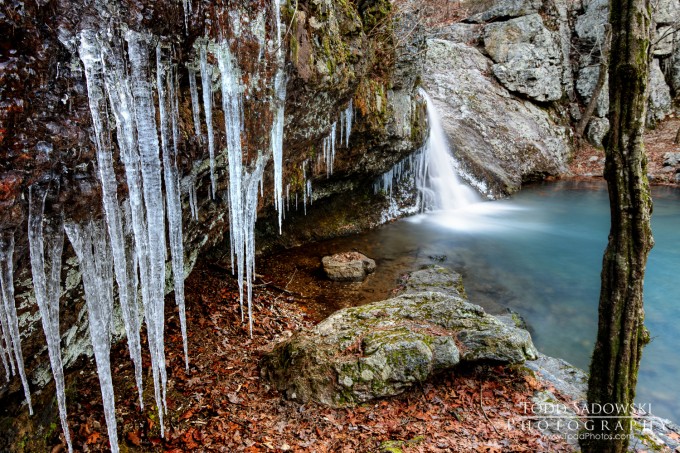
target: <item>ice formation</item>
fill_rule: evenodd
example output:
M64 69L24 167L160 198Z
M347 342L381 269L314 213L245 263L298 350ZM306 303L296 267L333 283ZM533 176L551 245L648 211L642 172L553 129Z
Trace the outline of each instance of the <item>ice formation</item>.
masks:
M14 245L14 233L10 231L1 231L0 236L0 290L2 294L2 307L0 307L0 316L2 328L2 339L5 345L3 349L3 362L9 362L9 368L7 363L4 363L8 382L11 375L18 373L21 379L25 397L31 416L33 412L30 391L27 378L25 373L23 356L21 348L21 341L14 297L13 267Z
M114 395L110 361L111 330L113 307L113 263L110 246L104 225L100 222L90 220L83 223L66 223L64 227L79 261L88 313L90 338L93 347L102 396L105 417L112 453L119 453L117 430Z
M93 31L84 31L81 35L80 57L85 67L88 90L88 96L95 137L99 174L102 190L102 200L107 222L107 227L111 242L114 268L122 314L131 358L135 368L135 376L140 404L143 408L141 346L140 341L135 278L132 274L137 270L128 265L129 250L126 246L123 228L123 221L117 194L117 184L112 155L101 112L106 112L106 100L103 81L103 67L101 55L101 48Z
M286 94L286 84L285 61L281 36L281 28L280 5L279 0L272 0L272 6L274 13L276 24L276 40L274 41L276 55L277 69L274 82L274 101L273 105L275 110L274 121L271 131L271 141L272 155L274 166L274 195L275 207L278 211L279 227L281 233L283 209L283 145L284 123L284 113Z
M116 421L110 359L112 317L116 298L120 305L141 406L143 398L140 328L145 321L161 437L165 434L167 372L165 366L164 337L164 302L167 260L171 264L176 302L179 309L186 367L188 362L184 298L184 260L180 176L177 162L180 137L178 82L170 48L148 34L126 29L117 32L85 28L78 33L78 52L84 68L96 152L98 177L101 184L103 216L65 222L62 215L45 216L46 191L36 186L29 193L29 245L35 292L48 345L49 358L55 380L60 417L68 447L72 451L67 420L59 326L60 275L64 233L68 236L79 261L90 326L90 335L98 371L111 450L118 452ZM279 228L290 201L290 184L286 185L285 204L283 190L283 139L285 118L286 76L279 0L270 0L275 29L273 40L261 40L273 57L276 67L271 83L273 123L270 133L271 148L246 161L241 143L245 132L242 76L238 62L226 39L209 45L206 38L198 44L197 60L189 68L189 85L194 133L202 139L201 109L196 76L199 69L210 166L211 195L214 200L217 188L216 161L216 138L213 126L213 68L208 61L209 53L216 57L224 118L229 177L227 190L233 264L239 279L240 303L244 316L247 308L249 326L252 334L252 285L255 273L255 224L264 171L271 157L274 169L274 203L279 215ZM24 372L13 291L13 232L1 231L0 236L0 285L2 290L0 354L7 378L20 373L31 413L27 379ZM195 173L187 189L192 218L198 220ZM351 122L346 110L340 115L341 139L348 140ZM312 181L305 175L302 189L305 208L312 197ZM328 157L331 173L338 125L332 126ZM117 175L125 178L126 198L119 197ZM187 29L192 8L190 0L183 1ZM109 131L115 124L116 134ZM141 300L143 315L138 311ZM115 174L120 163L120 175Z
M156 61L157 89L159 109L164 182L165 184L168 227L175 298L179 311L179 315L185 360L185 368L189 369L184 292L184 259L182 225L182 213L181 196L177 163L177 149L179 138L177 113L178 109L175 82L172 71L163 60L160 42L156 48Z
M46 191L36 188L31 188L29 192L29 205L28 234L31 265L35 298L40 312L48 350L48 354L55 383L55 389L61 424L69 452L73 451L67 420L64 373L60 345L59 318L59 301L61 293L60 278L64 235L63 228L63 217L57 216L48 226L48 234L44 234L43 223ZM47 239L47 247L44 246Z
M211 198L214 200L217 186L215 171L215 154L214 133L212 115L212 67L207 61L207 43L199 45L200 69L201 73L202 89L205 118L208 138L208 145L210 164Z
M200 140L201 136L200 111L200 106L199 102L195 70L191 68L189 70L189 77L190 91L192 107L192 116L194 124L194 128L196 137Z

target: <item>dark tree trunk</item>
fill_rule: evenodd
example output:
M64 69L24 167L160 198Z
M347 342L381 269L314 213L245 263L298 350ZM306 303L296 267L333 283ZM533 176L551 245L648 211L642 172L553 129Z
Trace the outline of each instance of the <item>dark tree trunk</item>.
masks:
M647 103L652 22L650 0L610 0L612 36L611 57L609 74L610 88L610 131L605 144L606 155L605 176L608 183L611 214L611 226L608 245L604 254L599 309L598 333L591 364L588 397L589 409L595 404L619 404L621 409L611 419L591 418L585 434L591 436L580 441L583 451L587 453L626 452L630 430L630 411L634 398L641 352L649 337L643 323L643 282L647 256L653 245L650 223L652 204L646 172L646 159L643 142L643 135ZM599 439L594 438L599 434L604 435Z

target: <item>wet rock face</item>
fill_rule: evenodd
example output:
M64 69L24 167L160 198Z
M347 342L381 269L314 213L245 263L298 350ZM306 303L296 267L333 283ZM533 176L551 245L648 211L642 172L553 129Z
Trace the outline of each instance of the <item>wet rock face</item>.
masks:
M262 374L289 398L304 402L313 401L332 406L346 406L400 393L439 372L450 369L461 362L490 361L506 363L520 363L536 357L537 353L526 330L509 326L484 312L482 308L464 301L455 283L460 283L460 276L444 268L436 267L415 273L409 278L415 286L427 288L430 281L435 289L442 287L442 279L451 283L447 292L410 292L392 299L363 306L340 310L310 330L301 332L276 347L263 358Z

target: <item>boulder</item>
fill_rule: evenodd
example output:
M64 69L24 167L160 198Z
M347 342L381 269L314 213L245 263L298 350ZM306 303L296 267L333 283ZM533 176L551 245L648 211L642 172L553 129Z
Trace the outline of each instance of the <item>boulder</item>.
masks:
M327 256L322 259L322 264L325 272L329 279L336 281L363 281L367 275L374 272L376 267L375 261L358 252L346 252L336 254L331 256Z
M461 276L457 273L453 272L446 268L436 265L432 265L423 269L412 272L403 278L402 277L400 294L413 294L426 291L439 292L445 294L464 298L466 297Z
M474 14L466 19L465 22L476 23L481 23L497 21L526 15L538 12L542 5L542 0L495 0L489 8L481 12Z
M588 44L595 45L603 42L605 31L604 24L608 23L609 11L609 4L608 0L588 0L584 2L584 13L576 18L575 29L577 37Z
M680 162L680 152L668 152L663 155L664 160L663 163L664 166L669 166L673 167L678 165Z
M496 64L492 68L494 74L503 85L511 91L521 93L542 102L559 100L562 96L562 52L559 35L547 29L544 25L543 20L539 14L532 14L503 22L486 25L484 40L485 49Z
M480 24L463 23L459 22L440 28L437 33L438 38L460 43L471 45L476 45L481 41L483 36L484 26Z
M602 149L603 145L603 140L609 130L610 126L609 120L605 118L594 117L589 121L586 131L586 137L589 142L593 145Z
M669 86L666 82L658 59L653 59L650 68L650 90L647 113L647 127L653 127L667 115L671 111L672 99Z
M406 294L384 301L338 311L313 328L299 333L277 346L262 359L262 375L288 397L302 402L313 401L335 407L350 405L401 393L416 384L439 372L451 369L461 362L490 361L515 364L535 358L538 354L527 331L506 325L487 313L480 307L469 303L459 296L430 291ZM435 272L442 276L447 275L452 287L459 277L443 268L435 268ZM425 275L421 273L414 280L422 279ZM441 284L437 276L435 283Z
M423 83L440 115L450 144L461 164L461 176L476 187L486 187L485 195L493 197L511 193L519 189L523 181L530 180L538 176L555 175L566 172L566 161L570 153L570 142L567 130L559 121L551 108L541 108L526 100L514 97L491 76L492 62L478 50L469 46L442 40L429 40L423 74Z
M656 3L656 7L653 15L655 23L659 25L672 25L677 23L680 19L680 2L677 0L659 0Z
M661 26L656 31L656 35L654 51L654 56L659 57L664 57L672 54L674 47L676 34L675 27L671 26Z
M599 76L600 65L592 65L584 67L580 70L576 85L577 92L581 97L583 99L584 105L588 105L590 101ZM600 117L607 117L609 106L609 97L608 76L606 76L605 83L598 98L594 114Z

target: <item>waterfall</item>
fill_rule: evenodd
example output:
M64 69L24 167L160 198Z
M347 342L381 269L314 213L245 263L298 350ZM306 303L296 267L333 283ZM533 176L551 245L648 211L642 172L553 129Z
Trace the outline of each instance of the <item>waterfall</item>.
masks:
M425 184L418 188L427 193L431 198L433 208L443 210L452 210L461 208L480 201L479 195L472 189L461 181L455 170L457 166L449 147L447 138L442 125L441 120L431 98L422 88L419 93L426 99L429 134L425 147L425 157L427 161L426 178L420 181Z
M375 194L383 190L391 201L396 184L409 180L418 191L417 208L421 210L433 210L448 211L457 210L481 201L479 194L460 180L456 170L459 166L452 153L438 113L431 98L424 90L420 89L419 92L426 102L429 132L427 140L421 149L397 163L374 183ZM394 214L391 218L399 215L399 209L392 210Z

